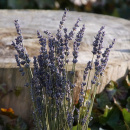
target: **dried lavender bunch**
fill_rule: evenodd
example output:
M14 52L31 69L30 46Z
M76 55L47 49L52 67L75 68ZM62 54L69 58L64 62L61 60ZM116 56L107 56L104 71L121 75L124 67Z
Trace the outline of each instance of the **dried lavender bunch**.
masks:
M30 67L30 60L26 50L23 44L23 39L18 21L19 20L15 20L15 25L18 36L15 40L17 41L12 43L17 52L17 55L15 55L16 61L20 71L23 76L26 72L29 77L26 86L30 86L30 93L32 101L34 122L36 129L41 130L72 130L76 122L77 130L84 130L88 128L91 112L96 92L97 88L100 84L100 80L102 76L108 61L110 50L113 46L115 42L115 40L110 44L108 48L107 47L103 53L103 39L106 32L103 31L104 27L101 27L93 43L93 56L92 60L88 62L83 75L83 80L81 84L81 91L80 91L78 104L74 104L73 94L73 90L75 87L75 67L78 61L78 53L79 49L84 33L85 29L85 25L83 25L79 32L76 35L75 41L73 43L73 60L69 61L68 55L70 54L69 49L69 45L73 38L76 30L79 26L80 19L77 20L74 26L70 32L64 27L64 23L66 18L67 10L65 9L62 19L60 22L59 27L57 31L56 36L53 36L48 30L44 31L48 38L43 38L39 31L37 31L37 36L39 40L39 44L41 45L40 52L39 56L33 58L34 71L32 71ZM71 76L68 76L68 71L67 67L69 62L73 62L72 63L72 71L70 72ZM93 79L90 79L89 80L91 70L95 70ZM86 92L90 89L87 101L86 98ZM91 80L91 88L88 87L88 82ZM84 108L86 112L82 114ZM49 50L46 50L48 46Z

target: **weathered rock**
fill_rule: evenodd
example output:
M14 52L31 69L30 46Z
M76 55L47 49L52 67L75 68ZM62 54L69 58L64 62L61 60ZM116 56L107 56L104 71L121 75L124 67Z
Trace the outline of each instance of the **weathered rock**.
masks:
M22 32L24 39L24 44L31 58L35 55L38 55L40 46L36 34L38 29L41 33L45 30L49 30L48 31L55 35L58 28L59 22L61 19L63 11L28 10L0 10L0 79L0 83L6 83L9 89L14 90L16 87L24 85L24 78L20 74L16 68L17 68L14 56L16 52L11 45L11 41L15 39L16 35L15 27L13 23L15 19L18 19L21 26ZM108 46L109 42L110 44L115 37L116 43L110 54L108 65L105 72L105 76L102 81L102 85L100 90L98 90L99 92L103 90L104 86L111 80L116 80L124 76L128 68L130 68L130 21L118 18L102 15L93 14L89 13L85 13L71 12L71 11L67 13L67 18L65 23L65 27L70 31L79 16L82 20L80 23L80 27L85 23L86 28L82 44L81 44L79 52L78 63L76 67L77 81L77 87L79 87L82 80L82 74L87 62L91 60L92 56L91 52L92 48L91 44L93 43L94 37L97 33L101 26L105 26L106 35L104 42L104 46ZM26 92L28 88L24 88L19 97L11 93L7 96L3 97L1 101L0 107L12 107L17 114L22 116L23 118L28 119L30 115L30 109L29 94ZM72 59L72 54L69 58ZM75 90L79 92L79 89ZM25 102L27 98L28 102ZM71 70L71 63L70 68Z

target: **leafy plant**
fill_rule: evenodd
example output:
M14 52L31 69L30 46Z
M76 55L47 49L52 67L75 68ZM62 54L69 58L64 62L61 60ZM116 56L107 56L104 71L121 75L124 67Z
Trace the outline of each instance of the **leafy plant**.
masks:
M130 100L129 93L130 89L128 84L123 84L126 83L126 76L127 78L129 74L129 70L128 73L124 78L124 79L121 84L118 84L114 81L110 81L106 86L103 92L99 94L96 95L94 106L92 113L93 119L90 123L89 128L90 126L91 130L97 130L101 128L107 130L129 130L130 128Z
M28 126L26 122L20 117L19 117L16 115L15 114L13 109L11 108L5 109L7 108L1 108L0 115L0 123L2 130L28 130Z

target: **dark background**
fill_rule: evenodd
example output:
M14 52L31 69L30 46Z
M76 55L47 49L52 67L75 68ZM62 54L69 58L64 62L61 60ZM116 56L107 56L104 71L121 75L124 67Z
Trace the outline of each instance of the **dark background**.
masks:
M72 11L87 12L100 14L109 15L117 17L125 18L130 20L130 0L0 0L0 9L42 9L59 10L63 10L66 8Z

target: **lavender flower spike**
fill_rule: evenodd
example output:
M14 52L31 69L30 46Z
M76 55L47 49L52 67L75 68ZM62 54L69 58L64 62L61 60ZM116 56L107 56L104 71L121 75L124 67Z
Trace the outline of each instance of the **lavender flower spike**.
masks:
M17 63L18 63L18 59L19 57L19 62L20 66L19 64L20 69L20 73L21 71L22 66L27 67L25 68L29 68L30 64L29 66L30 61L29 56L27 53L26 49L24 47L22 41L23 43L23 37L22 36L20 27L18 23L18 20L15 20L14 22L18 36L17 37L15 40L17 41L15 42L12 41L12 44L16 50L18 54L18 56L16 58ZM25 71L24 73L23 70L21 74L24 75Z
M77 34L76 37L75 41L73 45L73 62L75 65L78 61L77 59L78 55L78 52L80 44L80 43L82 40L84 33L85 29L85 25L83 25L83 26Z

